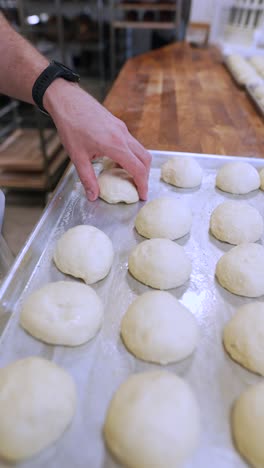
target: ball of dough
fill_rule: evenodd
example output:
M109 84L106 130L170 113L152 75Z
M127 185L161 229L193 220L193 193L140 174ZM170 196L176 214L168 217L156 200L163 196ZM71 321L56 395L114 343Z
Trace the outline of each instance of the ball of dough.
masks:
M228 56L226 60L228 66L236 80L241 84L245 85L256 84L261 84L262 81L261 78L256 71L244 57L235 54L231 54L233 55Z
M252 89L253 93L257 99L261 99L264 98L264 85L259 85Z
M114 253L112 243L108 236L105 233L93 226L87 225L81 225L70 229L61 236L56 245L54 255L54 261L58 269L65 273L84 280L88 284L92 284L104 278L109 272L113 262Z
M263 442L264 420L264 383L262 382L255 385L249 386L240 396L235 403L232 412L232 431L235 444L240 454L255 468L262 468L264 465L264 446Z
M115 394L109 406L104 427L104 433L107 446L120 463L129 468L167 468L178 467L191 456L198 443L200 431L200 417L198 407L189 385L172 373L156 371L137 374L130 376L119 388Z
M76 405L76 390L72 377L61 368L52 362L36 357L30 357L15 362L0 370L0 456L9 461L14 462L33 456L57 440L63 433L73 418Z
M172 241L167 239L151 239L142 242L134 248L129 257L128 264L130 273L139 281L147 285L157 289L171 289L182 285L189 279L191 272L191 263L183 248Z
M111 168L113 169L106 170L100 173L98 177L98 181L100 192L100 198L111 204L116 204L122 202L129 204L137 202L139 199L138 193L132 178L124 169L120 168Z
M249 58L250 63L254 66L257 71L262 75L264 70L264 60L262 56L254 56Z
M190 232L192 221L192 213L190 208L180 200L165 196L153 200L143 206L140 210L135 221L135 226L139 234L147 238L167 238L172 240L180 238Z
M225 326L223 336L223 340L225 348L232 358L248 369L264 376L264 303L255 302L255 303L246 304L239 308L235 314Z
M202 177L203 173L201 168L197 161L190 157L174 157L162 165L161 170L161 178L166 182L175 186L183 188L191 188L196 187L200 185L202 181Z
M216 268L216 275L219 282L226 289L235 294L248 297L258 297L264 294L264 248L257 244L247 243L236 246L222 256L218 262Z
M260 187L260 177L258 171L251 165L247 163L243 162L229 162L224 165L218 170L216 178L216 186L224 192L228 192L234 194L246 194Z
M259 173L260 177L260 182L261 180L260 186L261 190L264 190L264 168L262 168Z
M261 238L263 231L263 220L259 212L253 207L246 203L234 201L225 201L215 208L210 219L210 228L213 235L221 241L227 242L231 244L239 244L249 242L255 242Z
M102 324L103 312L103 306L101 301L94 290L90 287L82 283L61 281L62 282L50 283L31 294L23 304L20 316L20 324L26 331L35 337L47 343L58 345L78 346L86 342L95 336Z
M167 292L161 291L149 291L138 297L129 307L122 320L121 327L121 335L126 346L135 356L146 361L166 364L184 359L192 353L196 347L198 342L199 333L197 321L190 311L177 300L174 296Z

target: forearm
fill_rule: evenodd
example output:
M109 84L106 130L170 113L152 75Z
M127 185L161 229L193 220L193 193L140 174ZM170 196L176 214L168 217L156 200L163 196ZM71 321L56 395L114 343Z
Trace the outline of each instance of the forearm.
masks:
M32 88L35 81L40 74L48 64L48 60L39 53L31 44L18 34L13 29L7 22L2 14L0 12L0 55L1 59L0 80L0 93L5 94L26 102L33 103L32 96Z
M75 165L87 194L89 200L95 200L99 193L99 186L91 162L94 158L106 155L118 163L132 175L141 198L146 200L148 178L151 158L148 152L129 133L124 123L111 114L94 99L80 88L77 84L58 78L50 84L43 97L43 105L52 118L57 128L61 140L65 148ZM14 31L0 13L0 55L1 59L0 76L0 93L28 102L33 104L32 89L37 78L48 65L48 61L22 37Z

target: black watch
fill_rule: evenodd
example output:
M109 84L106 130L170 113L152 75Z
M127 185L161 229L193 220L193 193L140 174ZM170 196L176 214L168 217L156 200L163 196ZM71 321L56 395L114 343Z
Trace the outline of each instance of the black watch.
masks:
M43 97L46 90L51 83L56 79L60 77L68 81L73 82L80 82L80 76L76 73L66 66L60 63L55 61L51 61L49 65L39 76L36 80L33 86L32 91L32 96L34 101L40 110L46 114L49 115L43 106Z

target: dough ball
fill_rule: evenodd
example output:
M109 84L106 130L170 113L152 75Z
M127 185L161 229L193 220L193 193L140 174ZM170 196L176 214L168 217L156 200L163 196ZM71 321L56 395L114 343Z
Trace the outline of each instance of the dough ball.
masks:
M235 444L240 454L255 468L262 468L264 465L264 446L263 442L264 420L264 381L255 385L249 386L241 395L237 400L234 405L232 413L232 431Z
M62 282L50 283L32 293L23 304L20 316L20 324L26 331L35 337L47 343L58 345L77 346L82 344L88 341L95 336L102 324L103 312L103 307L101 301L94 290L90 287L82 283L61 281Z
M227 242L231 244L239 244L249 242L255 242L261 238L263 231L263 220L259 212L253 207L246 203L234 201L225 201L215 208L211 216L210 223L210 228L213 235L221 241Z
M58 269L65 273L84 280L88 284L92 284L104 278L109 272L113 262L114 253L112 243L105 233L93 226L87 225L81 225L70 229L61 236L56 245L54 255L54 261Z
M258 85L260 86L256 86L253 90L252 89L253 93L257 99L260 99L264 98L264 85Z
M183 188L192 188L200 185L202 181L202 177L203 173L201 168L197 161L190 157L174 157L162 165L161 170L161 178L166 182L175 186Z
M252 56L254 57L250 57L249 60L251 63L260 74L262 75L264 70L264 58L261 56Z
M142 242L134 248L129 257L128 264L130 273L139 281L147 285L157 289L171 289L182 285L189 279L191 272L191 263L183 248L172 241L167 239L151 239Z
M262 82L261 78L256 71L250 64L246 59L241 56L235 54L231 54L233 55L228 56L226 60L228 66L236 80L242 85L259 84Z
M132 178L124 169L120 168L111 168L113 169L106 170L100 173L98 177L98 181L100 192L100 198L111 204L116 204L122 202L129 204L137 202L139 199L138 193Z
M224 165L218 170L216 178L216 186L224 192L228 192L234 194L246 194L260 187L260 177L258 171L251 165L247 163L243 162L229 162Z
M247 243L236 246L222 256L218 262L216 268L216 275L219 282L226 289L235 294L248 297L258 297L264 294L264 248L257 244Z
M259 173L260 177L261 184L260 186L261 190L264 190L264 168L262 168Z
M149 291L138 297L129 307L123 318L121 325L121 334L125 344L130 351L137 357L146 361L155 362L161 364L166 364L184 359L192 353L197 345L199 334L197 322L195 318L190 311L179 302L174 296L167 292L161 291Z
M119 388L115 394L109 406L104 427L104 433L107 446L120 463L129 468L167 468L178 467L191 456L197 445L200 433L200 414L196 401L188 384L172 373L157 371L135 374L129 377Z
M55 442L63 433L73 418L76 405L76 391L74 382L69 374L52 362L36 357L30 357L15 362L0 370L0 456L8 461L15 462L31 457Z
M140 210L135 221L135 226L139 234L147 238L167 238L172 240L180 238L190 232L192 221L192 213L189 207L181 201L173 198L164 196L151 201L143 206Z
M264 303L256 302L244 305L238 309L236 313L226 325L224 329L223 339L225 348L232 358L248 369L264 376Z

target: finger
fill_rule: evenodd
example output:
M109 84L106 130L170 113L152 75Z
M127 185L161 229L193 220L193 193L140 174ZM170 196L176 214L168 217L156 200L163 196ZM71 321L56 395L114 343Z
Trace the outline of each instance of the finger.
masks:
M78 155L76 158L72 158L74 163L80 179L86 193L86 195L89 201L94 201L98 198L99 194L99 187L95 173L93 167L87 154L83 156Z
M116 152L116 150L110 155L108 151L108 157L109 157L120 164L133 178L139 194L139 196L142 200L146 200L147 196L148 188L148 172L141 160L137 158L135 154L127 146L127 149L122 151Z
M140 160L143 163L149 173L152 158L150 153L131 135L131 137L128 142L129 147L130 149Z

